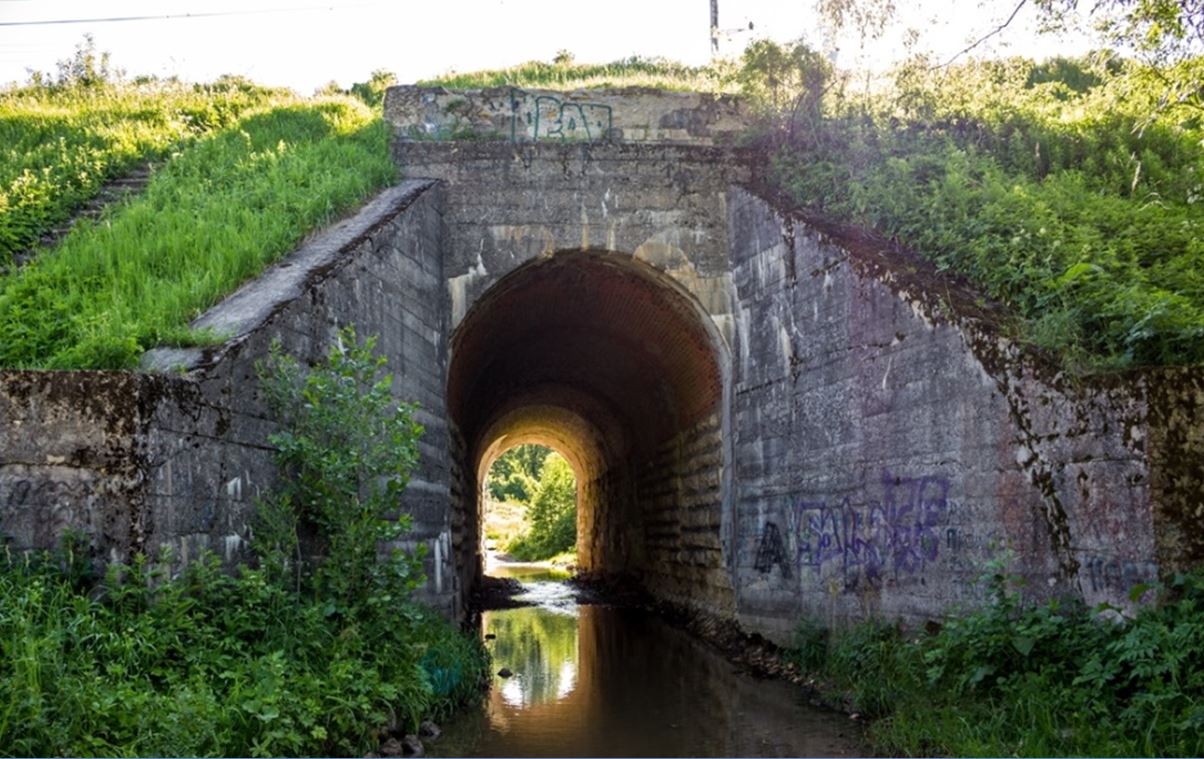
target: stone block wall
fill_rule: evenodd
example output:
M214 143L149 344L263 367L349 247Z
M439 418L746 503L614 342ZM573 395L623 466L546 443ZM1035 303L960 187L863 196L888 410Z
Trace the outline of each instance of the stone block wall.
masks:
M1127 607L1130 588L1157 578L1167 561L1165 520L1183 525L1200 506L1204 483L1199 473L1200 370L1174 370L1177 382L1162 383L1160 372L1071 380L1050 364L1006 341L955 284L940 290L929 266L883 245L783 216L763 199L736 189L729 204L737 334L734 362L735 571L739 616L746 626L785 638L801 613L836 626L872 616L918 623L982 598L981 573L1002 570L1019 575L1029 596L1066 594ZM1181 393L1151 406L1150 390L1174 385ZM1159 408L1176 407L1170 431ZM1173 480L1177 501L1158 489ZM1179 459L1155 449L1167 440ZM1196 545L1188 538L1177 551L1185 556Z
M135 552L170 548L177 562L194 558L203 550L215 551L229 561L246 558L254 498L271 487L277 475L268 436L277 428L257 392L256 364L278 339L283 350L308 363L322 358L341 327L354 324L361 336L377 335L377 350L387 357L397 397L420 403L417 419L426 429L420 443L421 458L400 506L414 516L415 529L406 536L405 547L426 546L427 598L450 613L459 609L459 587L452 569L448 508L450 481L443 378L446 356L439 189L428 182L406 182L379 195L356 215L328 229L196 321L194 326L211 328L230 339L214 348L152 350L143 361L150 373L92 372L8 372L0 375L0 483L0 529L19 548L50 547L65 526L84 528L99 554L122 561Z
M649 460L640 467L634 497L642 516L638 534L643 549L637 566L646 588L655 595L681 605L700 608L727 617L734 613L734 590L728 566L723 493L724 443L720 420L716 414L671 439Z

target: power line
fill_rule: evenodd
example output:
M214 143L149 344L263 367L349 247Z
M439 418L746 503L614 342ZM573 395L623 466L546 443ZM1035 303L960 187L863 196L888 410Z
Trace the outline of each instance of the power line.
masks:
M312 10L341 10L351 7L364 7L378 3L365 3L355 6L336 6L332 5L314 6L301 6L288 8L258 9L153 15L140 15L93 18L55 19L32 21L0 21L0 27L40 26L126 22L138 21L188 19L288 12Z

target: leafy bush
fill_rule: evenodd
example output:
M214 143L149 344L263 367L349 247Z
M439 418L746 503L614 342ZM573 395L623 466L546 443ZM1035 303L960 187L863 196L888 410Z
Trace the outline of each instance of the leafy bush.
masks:
M950 617L935 634L909 638L897 627L870 623L833 636L826 660L810 669L847 694L853 708L878 717L870 734L882 752L912 755L1099 755L1200 756L1204 744L1204 572L1176 577L1157 602L1145 606L1131 619L1118 618L1108 609L1089 609L1079 602L1052 601L1039 605L1026 604L1000 584L990 603L963 615ZM814 652L798 651L793 660L815 662ZM1137 586L1133 597L1143 595L1149 588ZM804 626L811 631L805 640L815 641L814 626Z
M412 466L416 432L407 406L397 410L382 391L389 386L370 350L347 331L324 364L306 373L276 354L266 368L268 396L292 409L289 427L276 437L282 466L300 479L265 502L265 520L252 543L261 557L261 568L241 567L236 575L224 574L216 557L208 556L171 576L169 556L157 565L140 556L129 566L111 565L100 581L73 540L66 541L58 554L0 560L0 747L17 755L186 755L361 755L376 748L378 730L390 725L410 732L423 716L443 716L477 694L489 660L478 638L460 633L409 598L418 576L414 560L395 551L377 564L379 542L396 537L406 520L385 513ZM311 535L322 556L298 554L297 533ZM330 484L315 481L318 472L333 478Z
M416 562L396 548L385 561L378 556L378 546L398 539L410 526L409 516L395 511L418 455L417 442L423 430L412 418L414 405L397 405L392 396L392 375L381 374L386 358L373 356L374 337L359 345L353 327L342 330L320 370L303 370L297 362L274 346L259 376L268 404L285 429L270 436L283 475L281 485L259 504L258 552L270 576L333 603L340 613L351 612L366 603L405 597L414 586L419 572ZM302 535L313 535L310 545L302 545Z
M526 520L529 525L528 530L506 546L506 550L520 560L542 560L574 549L576 544L577 484L572 468L564 458L556 453L550 453L546 457L540 470L538 485L527 511Z

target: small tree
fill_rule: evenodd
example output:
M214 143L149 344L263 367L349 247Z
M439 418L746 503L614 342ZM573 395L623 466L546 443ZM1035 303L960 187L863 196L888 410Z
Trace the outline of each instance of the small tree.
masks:
M526 513L527 531L506 547L507 551L522 560L535 560L544 559L573 548L576 543L576 520L577 492L575 475L567 461L557 453L550 453L543 462L536 488Z
M260 383L270 408L282 422L282 430L268 438L277 448L276 460L282 472L280 488L261 500L254 544L264 568L272 577L331 601L332 609L349 609L367 603L394 602L396 593L409 593L420 579L417 560L396 549L381 558L380 546L401 536L411 525L409 516L398 512L400 495L417 460L417 440L423 429L413 419L414 404L397 404L391 393L392 376L384 373L385 358L373 355L374 337L359 343L353 328L343 329L322 363L306 370L274 345L267 361L259 367Z
M801 41L786 47L770 40L758 40L749 45L744 52L737 78L745 95L775 116L780 114L788 119L791 135L797 121L801 119L815 125L820 118L823 97L833 79L833 70L830 61Z
M531 524L531 538L547 556L571 549L576 543L576 512L577 500L576 481L573 471L567 461L558 454L551 454L544 462L537 491L528 510L528 518Z
M97 52L94 37L90 34L85 34L82 41L76 45L75 52L71 57L57 61L58 74L56 84L63 87L95 87L108 83L117 77L118 73L110 68L110 52Z
M360 99L372 108L377 108L382 105L386 89L398 83L396 73L383 69L377 69L372 72L368 81L354 83L348 93Z

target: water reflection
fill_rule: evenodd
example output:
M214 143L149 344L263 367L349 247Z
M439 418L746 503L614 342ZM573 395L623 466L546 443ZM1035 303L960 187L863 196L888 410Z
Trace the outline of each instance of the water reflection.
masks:
M537 606L510 610L506 613L487 613L482 621L483 632L497 636L491 643L495 672L505 667L515 674L501 683L498 691L508 706L521 708L554 701L564 697L572 690L576 680L578 656L576 614L558 613Z
M444 737L427 748L442 755L489 756L848 756L862 753L846 717L803 705L794 688L782 682L759 680L734 672L732 665L707 646L651 615L633 610L574 605L567 589L557 582L529 585L530 597L548 605L484 613L482 627L494 655L494 672L508 667L515 675L508 679L497 678L483 708L446 724Z

